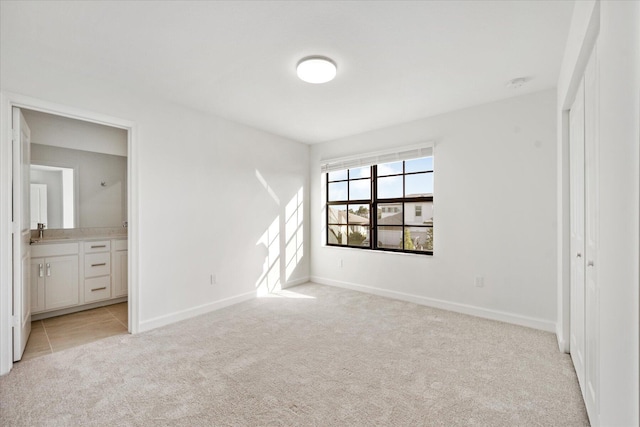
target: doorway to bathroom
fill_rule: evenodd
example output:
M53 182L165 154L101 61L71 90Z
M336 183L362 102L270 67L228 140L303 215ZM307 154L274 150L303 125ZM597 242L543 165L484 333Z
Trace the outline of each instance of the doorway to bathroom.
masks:
M0 323L3 332L0 344L1 373L9 372L13 362L60 350L115 334L137 332L135 253L130 249L137 247L135 214L137 210L132 188L135 188L136 176L132 161L133 123L115 118L5 93L2 100L3 112L11 115L11 125L17 115L29 142L15 142L16 132L3 133L3 167L9 163L12 178L7 182L4 176L2 184L10 189L8 200L2 200L2 213L13 219L9 227L0 229L3 242L9 242L10 251L2 250L2 264L2 294L10 296L9 304L2 303ZM34 223L44 225L40 230L33 228ZM116 136L119 143L109 146Z

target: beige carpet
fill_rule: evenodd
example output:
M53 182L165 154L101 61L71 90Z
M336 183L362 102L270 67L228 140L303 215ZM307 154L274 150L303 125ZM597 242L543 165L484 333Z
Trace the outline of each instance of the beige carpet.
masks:
M374 425L397 426L578 426L589 425L569 356L559 353L553 334L321 285L306 284L288 290L304 298L261 298L140 335L118 336L20 363L0 381L0 425L7 426L130 426L173 425L190 426L369 426Z

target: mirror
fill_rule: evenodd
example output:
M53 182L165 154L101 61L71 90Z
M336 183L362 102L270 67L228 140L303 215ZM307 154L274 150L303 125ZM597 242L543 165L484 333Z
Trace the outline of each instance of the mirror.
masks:
M21 110L31 130L31 229L37 229L37 223L43 223L47 229L124 227L127 219L127 130L26 109Z
M31 164L30 181L31 179L30 193L31 229L37 229L37 223L43 223L48 228L75 228L75 200L74 169L70 168Z

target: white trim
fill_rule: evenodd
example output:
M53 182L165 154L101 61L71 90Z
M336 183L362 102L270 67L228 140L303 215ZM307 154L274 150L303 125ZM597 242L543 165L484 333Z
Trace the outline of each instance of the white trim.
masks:
M160 316L141 322L139 332L147 331L201 315L253 299L257 297L255 291L250 292L201 305L172 313Z
M46 312L37 313L32 315L32 321L43 320L49 318L63 315L70 314L91 309L103 307L121 303L126 303L128 298L126 295L122 297L116 298L78 306L57 310Z
M302 284L306 283L310 281L310 277L308 276L304 276L304 277L297 279L288 281L288 282L284 284L281 288L284 289L290 288Z
M12 164L12 152L11 148L12 132L10 123L12 123L11 110L11 105L8 98L0 92L0 192L5 197L0 197L0 239L0 375L8 373L13 365L12 347L12 261L11 240L12 224L11 220Z
M8 373L13 365L11 328L12 302L11 265L11 229L10 216L11 175L12 161L10 148L11 136L11 111L14 106L119 128L127 130L128 138L128 201L129 289L128 293L129 305L129 332L136 334L139 330L139 276L138 259L139 241L138 170L138 150L137 131L135 122L73 107L66 106L10 92L0 92L0 113L3 117L0 121L0 186L3 195L9 195L0 198L0 217L4 219L0 224L0 376Z
M516 314L464 304L405 293L336 280L323 278L315 276L311 276L311 282L367 293L436 308L474 316L503 322L545 331L550 332L555 332L555 322Z

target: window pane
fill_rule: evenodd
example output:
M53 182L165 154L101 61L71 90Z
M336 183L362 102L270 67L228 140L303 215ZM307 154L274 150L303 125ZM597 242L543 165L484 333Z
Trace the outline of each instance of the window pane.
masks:
M402 176L396 176L392 177L378 178L377 183L377 195L379 199L386 198L399 198L403 197L402 190L403 192L402 183Z
M330 225L328 229L328 243L332 244L347 245L347 226Z
M370 245L369 234L369 227L359 226L349 226L348 244L352 246L362 246L367 247Z
M396 249L402 249L402 227L386 226L378 226L377 230L378 248Z
M347 224L347 212L346 205L332 205L328 207L328 224Z
M363 180L349 181L349 200L362 200L371 198L371 182L368 178Z
M404 232L404 249L414 251L433 251L433 227L405 227Z
M390 203L388 204L379 204L377 213L378 225L402 225L402 203Z
M335 183L329 183L329 188L328 201L334 201L347 200L347 182L339 182Z
M349 216L348 220L349 224L369 224L369 217L370 219L369 210L369 205L363 205L358 204L356 205L349 205Z
M433 202L418 202L414 203L405 203L405 225L433 225Z
M424 173L423 174L407 175L405 178L405 183L406 187L405 190L406 194L405 197L416 197L433 194L433 173Z
M397 174L403 174L403 161L398 162L386 163L378 165L377 172L378 176L381 176Z
M332 181L345 180L347 179L347 170L342 170L338 171L330 172L328 174L328 181Z
M369 178L371 173L371 167L369 166L365 166L367 167L363 167L354 169L349 169L349 177L350 179L361 178Z
M426 171L433 171L433 157L426 157L417 159L409 160L405 162L405 173L419 172Z

